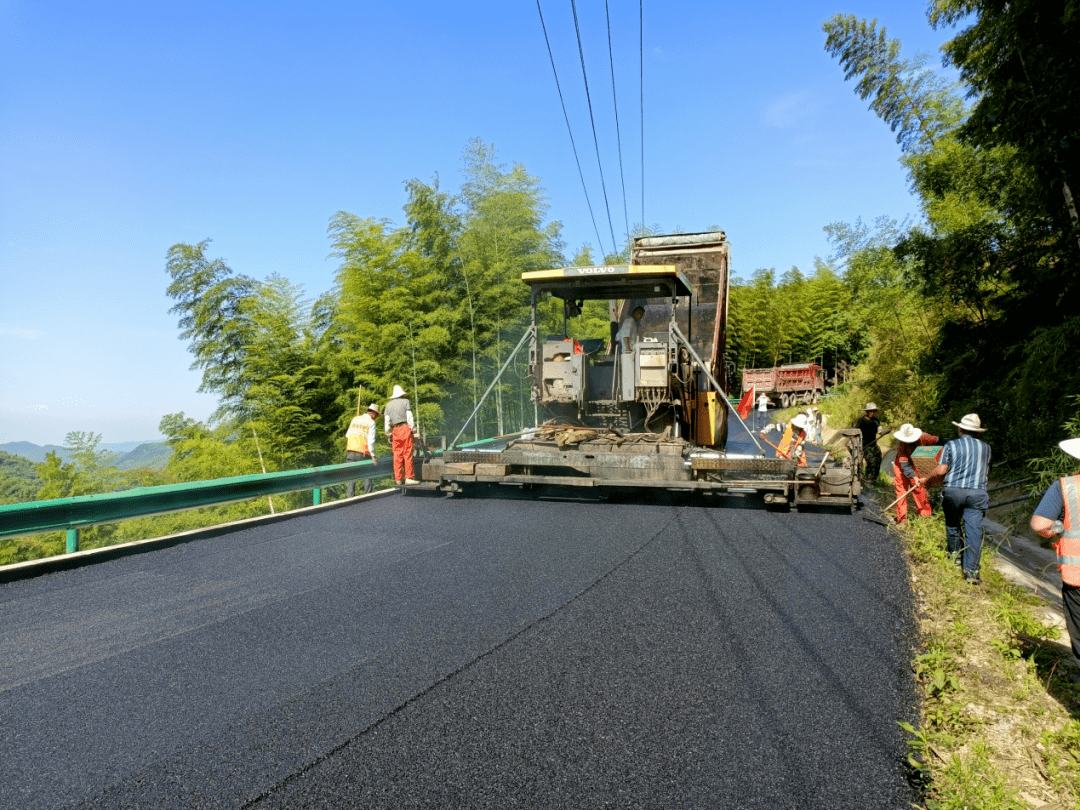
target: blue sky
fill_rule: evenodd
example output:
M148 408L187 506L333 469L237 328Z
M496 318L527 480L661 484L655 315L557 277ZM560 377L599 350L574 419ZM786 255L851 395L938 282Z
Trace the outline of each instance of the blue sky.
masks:
M596 242L533 0L486 2L205 2L0 0L0 440L61 444L68 431L100 432L105 442L157 439L160 417L177 411L205 420L217 404L200 387L166 295L165 254L173 243L213 239L209 252L240 273L262 278L277 272L315 296L332 288L336 262L328 256L327 223L337 210L403 222L404 183L413 177L458 189L462 149L474 136L495 145L501 163L523 163L548 192L551 218L563 222L567 253ZM746 3L673 1L644 3L644 139L639 94L638 2L609 2L629 227L641 222L643 163L645 223L689 232L718 224L733 243L733 273L746 277L761 267L813 269L814 257L829 255L825 224L916 215L893 134L867 109L823 47L822 22L837 11L879 20L910 54L936 51L952 32L928 27L924 2L821 0ZM612 226L605 211L569 1L541 0L576 145L605 251L625 233L604 2L576 0Z

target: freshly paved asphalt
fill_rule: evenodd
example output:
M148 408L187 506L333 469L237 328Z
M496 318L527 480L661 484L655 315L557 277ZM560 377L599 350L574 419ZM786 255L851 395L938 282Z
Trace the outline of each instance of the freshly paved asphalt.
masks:
M915 716L909 663L914 632L902 554L880 527L846 514L768 512L757 502L509 500L393 496L0 587L0 807L382 807L907 808L912 799L904 771L905 745L897 722Z

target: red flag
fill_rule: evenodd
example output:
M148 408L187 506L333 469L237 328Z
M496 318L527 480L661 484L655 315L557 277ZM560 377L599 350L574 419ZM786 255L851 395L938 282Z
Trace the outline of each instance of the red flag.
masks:
M753 384L749 390L745 393L738 404L736 411L742 419L746 419L749 415L752 409L755 398L755 387Z

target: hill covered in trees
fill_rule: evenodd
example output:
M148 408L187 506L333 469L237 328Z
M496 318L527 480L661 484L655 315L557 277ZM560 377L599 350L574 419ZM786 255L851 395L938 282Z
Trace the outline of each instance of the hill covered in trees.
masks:
M0 451L0 504L18 503L35 500L42 483L36 472L36 464L20 456Z

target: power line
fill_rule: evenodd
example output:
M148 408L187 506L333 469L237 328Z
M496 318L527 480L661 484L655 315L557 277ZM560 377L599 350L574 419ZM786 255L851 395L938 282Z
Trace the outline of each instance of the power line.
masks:
M640 96L639 100L641 124L640 138L641 148L641 219L642 227L645 228L645 172L644 153L645 149L644 136L644 107L643 74L644 65L643 54L643 0L639 0L639 88Z
M624 212L624 224L628 238L629 233L626 193L621 146L621 134L619 124L615 77L611 31L609 1L605 0L605 10L607 22L607 27L609 51L609 61L611 69L613 100L617 138L617 149L618 153Z
M613 253L617 253L617 243L615 239L606 189L606 184L604 180L600 153L593 112L588 85L586 68L575 0L571 0L571 4L580 56L587 101L597 157L601 183L613 246Z
M582 185L587 205L597 239L598 248L602 251L602 243L589 197L572 132L561 89L546 27L541 9L540 0L537 0L537 6L554 75L556 84L574 155Z

